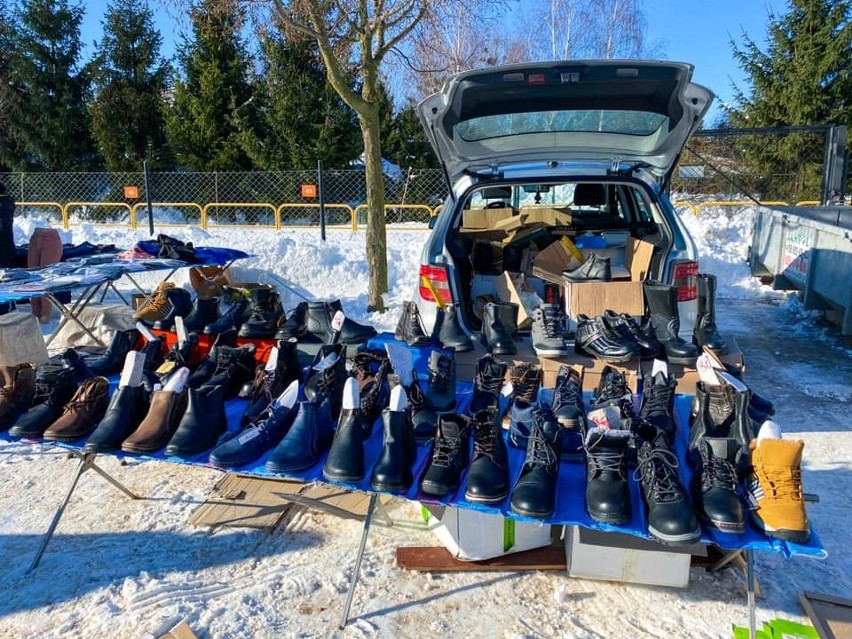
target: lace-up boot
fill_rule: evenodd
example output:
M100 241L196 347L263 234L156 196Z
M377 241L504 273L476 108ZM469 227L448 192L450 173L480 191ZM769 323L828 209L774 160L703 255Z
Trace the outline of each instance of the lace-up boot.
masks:
M61 414L64 406L71 400L77 388L72 371L68 369L59 367L42 367L37 372L35 382L35 391L30 409L19 417L8 433L13 437L30 438L40 438L44 432Z
M434 436L438 416L453 410L456 406L455 387L456 381L454 351L443 352L435 350L430 353L428 368L428 384L425 392L426 400L426 407L418 407L413 414L413 422L415 430L415 436L418 441L426 440ZM412 404L417 403L412 398Z
M486 354L478 360L474 383L474 389L469 412L474 415L480 411L492 409L497 412L499 405L499 396L504 383L505 376L508 369L508 365L493 358L492 354Z
M139 351L144 355L143 372L143 385L148 392L153 391L156 384L160 383L159 377L156 373L157 369L161 366L164 361L165 355L165 341L159 337L153 340L147 341Z
M6 429L16 421L18 417L28 409L32 403L36 390L35 371L30 364L26 363L21 365L0 367L0 419L0 429Z
M95 376L83 357L73 348L69 348L62 353L61 358L64 365L72 371L76 382L80 385L84 380Z
M517 304L498 302L489 302L484 306L481 339L490 352L496 355L503 354L514 354L517 350L515 340L518 329L517 325L519 309Z
M689 456L693 469L693 494L699 518L712 527L723 532L736 533L744 533L744 519L742 506L738 493L740 482L737 469L740 465L742 449L734 438L715 438L707 437L699 440L694 448L690 449Z
M113 394L103 418L89 437L83 449L83 453L93 453L110 452L119 450L123 441L137 428L146 415L148 408L148 395L145 389L141 386L120 386Z
M587 511L592 519L598 522L618 525L627 523L631 517L631 505L627 474L628 452L630 440L630 432L625 430L594 427L587 432L585 443L587 482L585 497Z
M622 373L607 365L602 372L599 384L591 400L590 406L592 410L609 407L614 407L619 410L620 418L625 419L634 416L633 396Z
M465 497L468 501L483 503L500 503L508 496L509 485L508 454L502 433L502 428L497 418L496 409L488 409L475 413L472 419L473 441L473 455L467 478Z
M542 370L534 364L523 362L512 367L509 374L512 387L509 436L509 442L514 446L520 448L526 448L534 417L534 409L538 406L537 398L542 379Z
M165 448L165 455L185 458L195 456L213 448L219 439L227 430L227 420L225 412L225 388L219 385L212 385L188 390L188 404L176 430Z
M653 281L649 281L644 284L644 293L650 314L650 321L654 328L655 336L661 344L666 358L669 362L691 366L695 366L698 355L698 351L695 345L680 338L678 334L680 327L677 302L677 291L676 287Z
M690 427L690 447L693 447L695 441L703 436L716 437L734 437L743 449L747 449L751 441L756 435L756 427L749 408L751 396L750 392L738 393L728 385L714 385L698 382L696 386L696 393Z
M280 319L284 317L284 310L278 292L270 287L262 286L250 290L250 317L240 326L238 336L243 337L261 339L271 338L276 332Z
M810 537L808 520L803 497L801 464L804 442L766 438L761 440L754 439L750 446L752 467L749 477L747 492L750 500L756 508L751 511L753 522L769 536L794 543L806 543Z
M370 349L365 349L354 356L352 372L359 385L360 407L363 418L362 422L365 429L364 438L368 438L372 432L373 425L387 405L390 390L388 380L388 376L391 370L391 364L389 359L383 351Z
M72 398L63 408L62 414L44 432L44 439L67 442L79 439L89 434L97 423L101 420L107 408L109 401L109 381L103 377L94 377L86 380L80 385Z
M268 370L264 364L256 367L254 380L249 398L249 404L241 417L240 425L243 429L249 424L257 420L275 398L279 397L284 390L289 387L292 382L298 380L301 374L301 369L297 353L297 343L294 339L279 342L277 347L277 360L274 367Z
M585 433L585 410L582 390L583 378L583 373L568 365L561 365L557 374L552 404L552 409L561 428L561 459L568 461L581 461L583 453L583 441Z
M365 419L360 407L360 400L358 388L358 381L350 376L344 384L342 408L331 446L322 471L324 477L330 481L353 483L360 481L365 476L364 445L365 435L368 431L364 423Z
M242 324L249 319L251 310L248 297L249 293L248 289L244 289L235 287L223 286L222 302L229 305L223 314L214 322L205 325L203 330L205 334L218 334L227 332L232 330L237 331L241 328Z
M659 542L671 545L687 545L696 543L700 540L701 529L678 474L678 461L676 455L670 450L663 432L640 418L633 420L632 429L635 437L641 442L637 454L638 466L635 472L635 478L640 482L647 510L648 532Z
M676 380L661 371L659 371L650 377L646 378L639 414L643 418L664 432L669 445L673 445L676 434L676 425L673 418L674 408L674 397L676 385Z
M467 352L473 350L474 346L470 337L462 328L459 318L459 314L455 306L449 305L444 308L438 308L436 320L433 330L433 336L443 348L451 348L458 352Z
M176 287L165 290L165 302L160 312L161 316L157 320L153 322L153 327L160 330L169 330L174 327L175 319L177 316L184 317L190 314L192 310L192 296L190 292L182 288Z
M133 314L133 319L142 321L151 324L163 318L169 305L166 292L175 288L175 284L171 282L161 282L147 299Z
M635 341L621 336L609 330L602 317L590 318L586 315L580 314L577 319L577 329L575 335L575 353L615 363L628 361L640 357L640 347Z
M302 340L309 335L307 328L307 324L308 302L300 302L279 328L275 335L275 339L280 340L287 340L294 338L298 340Z
M142 420L138 427L121 444L121 450L131 453L140 454L152 453L165 447L175 432L186 409L187 403L187 393L183 391L178 393L170 390L160 390L153 393L147 415Z
M455 414L446 414L438 417L436 432L432 450L431 459L421 478L420 487L423 492L431 495L443 497L449 495L455 491L460 482L461 474L468 465L469 455L470 425L467 417Z
M696 279L697 287L697 313L693 336L693 341L699 348L706 347L720 355L728 352L727 344L723 337L719 335L715 320L717 281L716 276L711 274L699 274Z
M202 332L205 327L214 323L220 318L219 301L218 297L206 299L198 296L194 301L192 309L184 318L184 326L187 331Z
M330 414L332 421L336 421L340 416L343 388L348 376L345 366L346 356L346 344L339 343L331 345L323 345L318 352L312 365L304 389L305 395L308 400L316 400L321 397L328 396Z
M534 411L532 427L529 435L524 463L519 476L512 490L511 510L519 515L538 518L547 518L552 516L555 508L559 464L561 428L549 406L542 406Z
M654 357L659 354L661 346L651 330L641 328L631 315L624 313L616 313L611 310L606 310L602 316L605 324L610 331L620 336L625 340L635 342L640 348L640 353L642 357Z
M534 310L532 315L533 321L531 329L532 344L536 354L541 357L559 357L567 354L565 343L565 336L566 330L563 315L560 307L556 304L544 304Z
M213 374L201 387L210 387L221 386L226 400L236 397L242 385L247 381L251 379L255 369L255 344L246 344L236 348L221 346L217 348L216 368Z
M334 435L334 421L330 412L331 408L328 394L322 392L311 401L298 403L298 412L292 426L279 444L273 451L266 463L266 469L271 472L284 474L301 472L317 464L323 454L330 448Z
M371 474L371 487L376 491L400 492L408 489L413 482L413 476L412 467L415 462L417 454L415 437L409 411L403 407L396 406L392 398L391 403L392 408L385 409L382 414L383 428L383 443L381 452Z
M218 468L228 469L241 467L255 461L265 453L278 445L294 423L297 412L298 386L292 383L286 387L286 394L282 397L280 393L273 397L262 412L232 437L216 447L210 454L210 464Z
M216 371L219 351L222 347L235 348L236 344L237 332L235 328L221 333L218 333L207 355L203 360L188 377L186 385L189 388L198 388L210 379Z
M420 314L416 303L412 301L403 302L403 307L402 314L399 320L394 333L395 339L406 342L408 346L425 346L429 344L431 340L430 336L426 334Z
M183 368L192 369L190 362L196 362L200 359L199 340L197 333L191 332L183 344L175 342L166 354L163 360L163 364L155 371L161 385L165 385L168 380L178 369Z
M115 373L119 371L124 363L127 353L134 349L138 341L140 334L138 330L134 329L122 330L116 331L109 346L103 355L90 361L88 365L91 372L96 375L107 375Z

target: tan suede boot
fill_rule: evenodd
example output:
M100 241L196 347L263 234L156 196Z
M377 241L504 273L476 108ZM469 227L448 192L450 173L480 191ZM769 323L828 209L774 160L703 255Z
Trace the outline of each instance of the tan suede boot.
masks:
M157 287L151 296L137 311L133 313L133 319L140 320L152 323L163 318L168 304L168 299L166 295L167 290L175 287L175 284L171 282L161 282Z
M759 441L755 438L750 445L752 458L748 486L749 499L756 508L752 512L753 520L758 527L764 530L767 535L790 542L804 543L809 540L809 526L803 496L801 465L804 442L788 440L767 438Z

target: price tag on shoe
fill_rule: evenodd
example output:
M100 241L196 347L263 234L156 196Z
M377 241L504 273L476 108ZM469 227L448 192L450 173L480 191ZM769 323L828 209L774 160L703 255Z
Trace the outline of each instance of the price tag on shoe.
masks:
M176 362L172 361L166 361L161 364L156 370L155 372L157 375L161 375L169 373L176 368Z
M616 406L606 406L589 411L587 415L587 420L595 426L611 429L621 429L621 410Z
M696 368L700 380L705 384L713 386L717 386L722 383L716 373L716 368L714 360L710 356L704 353L698 357L696 364Z

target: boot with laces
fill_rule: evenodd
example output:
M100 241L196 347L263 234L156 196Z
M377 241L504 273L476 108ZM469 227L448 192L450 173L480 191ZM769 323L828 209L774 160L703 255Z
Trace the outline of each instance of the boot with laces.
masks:
M446 414L438 417L436 433L432 448L431 459L420 480L420 487L423 492L435 496L442 497L450 495L458 488L463 471L467 467L469 458L470 423L467 417L456 414Z
M486 409L475 413L471 421L473 434L473 455L467 478L465 497L468 501L492 504L502 502L508 494L509 486L508 453L503 437L501 425L497 418L496 409Z
M412 416L415 430L415 436L418 441L426 440L434 436L438 415L452 411L456 406L455 388L456 384L455 361L453 351L444 352L435 350L430 353L428 368L428 384L424 392L426 397L426 407L417 409Z
M663 544L674 545L688 545L696 543L700 540L701 528L678 474L678 459L668 446L664 433L641 418L633 419L631 427L634 435L640 443L637 454L638 465L633 477L640 482L647 512L648 530L652 537Z
M557 375L551 407L561 428L561 440L560 447L562 460L571 461L581 461L583 454L583 445L585 433L585 412L582 387L583 381L583 369L578 370L568 365L561 365Z
M336 422L339 418L341 409L343 388L348 376L345 365L347 348L345 344L339 343L338 344L324 345L320 348L310 369L304 391L307 400L317 400L321 397L327 397L332 421Z
M659 354L661 346L651 330L641 327L631 315L624 313L617 313L611 310L605 310L603 317L604 322L607 328L613 333L618 335L627 341L635 342L640 348L640 355L643 357L654 357Z
M160 379L156 372L163 363L165 359L165 341L159 337L153 340L147 341L139 351L144 355L143 372L143 385L148 392L152 392L156 385L160 383Z
M192 369L191 363L197 362L201 359L198 334L191 331L183 343L175 342L166 354L162 363L155 372L159 380L160 385L164 386L175 372L182 368Z
M729 533L743 533L745 529L743 510L738 491L741 482L738 470L741 464L742 448L734 438L721 438L705 437L698 440L695 446L689 450L689 459L693 468L692 492L699 518L712 528Z
M371 486L375 491L392 492L399 492L407 490L413 482L413 473L412 468L417 458L417 447L407 398L401 384L392 389L388 408L382 412L383 432L383 443L381 452L371 474Z
M474 415L480 411L493 409L495 411L499 411L499 399L508 367L506 363L495 359L491 354L486 354L478 360L474 381L474 386L470 409L470 414Z
M390 361L384 351L373 349L365 349L354 356L352 368L352 374L358 382L361 412L363 416L363 423L366 430L364 434L365 439L370 436L374 424L388 404L390 390L388 376L392 370Z
M411 301L403 302L403 310L395 330L394 335L395 339L403 341L410 346L426 346L431 342L431 338L425 331L418 307L415 302Z
M590 405L591 410L612 407L618 409L621 420L634 417L634 410L633 395L628 386L624 375L612 367L607 366L603 369L599 384L591 400Z
M234 348L223 346L217 348L217 355L216 368L212 376L198 388L203 388L221 386L225 400L235 398L243 384L251 379L256 367L255 360L256 347L250 343Z
M533 423L528 440L525 460L519 476L512 490L511 505L512 512L523 516L539 518L550 518L555 511L560 451L560 428L552 411L549 406L543 406L534 411Z
M185 385L189 388L198 388L210 379L216 371L218 358L218 353L221 347L236 348L237 331L234 329L217 334L213 343L207 355L197 367L190 374Z
M85 360L75 348L68 348L61 354L61 359L65 367L70 369L74 375L75 381L80 385L84 380L95 376Z
M512 386L509 435L510 444L519 448L526 448L534 417L534 411L538 405L538 393L542 379L542 371L539 367L531 363L523 362L512 367L509 372L510 382Z
M109 381L104 377L98 377L88 378L80 385L72 398L63 408L62 414L46 429L43 436L45 440L69 442L77 440L88 435L102 418L107 408L109 401Z
M8 428L31 406L36 389L35 371L31 364L26 363L15 366L6 366L0 367L0 415L0 431Z
M591 318L581 313L577 319L577 327L575 335L575 353L614 363L625 362L639 357L641 353L640 347L634 340L622 336L609 330L602 317Z
M597 426L589 430L585 439L585 447L587 482L585 497L587 511L591 518L597 522L615 525L621 525L630 521L631 515L630 493L627 478L628 452L630 441L630 432L626 430L605 428Z
M805 507L802 480L801 465L804 442L779 439L764 438L753 440L750 445L751 455L751 465L747 488L748 498L754 508L751 513L754 524L771 537L794 543L806 543L810 540L809 523Z
M19 416L8 433L13 437L28 438L40 438L44 432L61 414L64 406L72 399L77 388L72 372L66 368L50 366L45 366L36 371L35 390L31 406L28 411Z
M217 320L204 326L203 330L204 334L218 334L230 331L238 331L244 322L249 319L251 312L249 300L249 289L224 286L221 301L227 308Z
M301 375L301 368L298 358L295 339L279 342L275 348L275 364L271 369L264 365L258 365L255 371L255 377L248 397L249 403L241 417L240 426L244 428L257 419L277 397L295 381L299 380Z
M646 378L639 413L640 417L645 419L656 427L663 431L670 445L674 444L676 436L676 425L673 418L674 408L674 397L676 386L676 380L662 371L659 371L651 376Z
M749 408L750 392L738 393L729 385L714 385L698 382L696 386L696 392L690 424L690 448L700 437L734 437L742 448L745 451L756 434L757 428Z
M160 317L153 322L153 328L161 330L170 330L174 328L175 320L178 316L185 317L191 313L192 309L192 296L190 292L182 288L176 287L165 290L165 302L160 311Z
M167 291L175 289L175 284L171 282L161 282L150 296L133 314L133 319L142 321L151 324L163 318L169 305L168 299L166 295Z
M285 315L280 296L277 291L267 286L261 286L250 290L250 314L248 319L240 326L238 336L243 337L261 339L272 338L276 332L281 318Z
M365 474L364 447L365 435L368 431L364 423L366 421L360 407L360 399L357 380L353 377L349 377L345 382L343 393L342 408L331 446L322 471L324 478L330 481L356 483L363 479Z
M531 338L534 351L540 357L559 357L567 354L565 339L567 331L562 310L558 304L544 304L534 310L532 316Z

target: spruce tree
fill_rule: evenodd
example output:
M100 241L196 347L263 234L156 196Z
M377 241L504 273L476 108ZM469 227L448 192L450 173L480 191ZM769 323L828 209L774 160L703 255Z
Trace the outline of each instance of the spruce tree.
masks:
M411 168L417 169L432 168L439 168L439 165L421 124L417 117L414 104L409 104L395 115L388 130L383 132L383 147L386 151L385 156L404 169Z
M252 162L245 150L246 138L253 137L257 119L257 105L254 104L250 74L251 59L239 34L243 21L243 11L234 0L203 0L190 8L192 38L186 38L179 57L181 75L174 83L173 104L167 112L166 123L167 139L179 166L195 170L246 170L252 168Z
M97 160L90 133L86 102L90 82L80 64L81 45L80 32L83 11L80 5L72 5L66 0L25 0L14 13L14 27L11 34L12 50L9 67L18 106L10 112L8 134L14 144L14 153L8 163L20 170L37 170L60 171L88 169L96 166Z
M109 171L128 171L139 170L143 159L149 159L153 168L168 167L170 163L165 138L165 96L169 67L159 54L162 38L153 23L153 14L143 0L113 0L108 6L103 23L104 30L103 39L96 47L96 55L90 66L96 93L91 106L92 132Z

